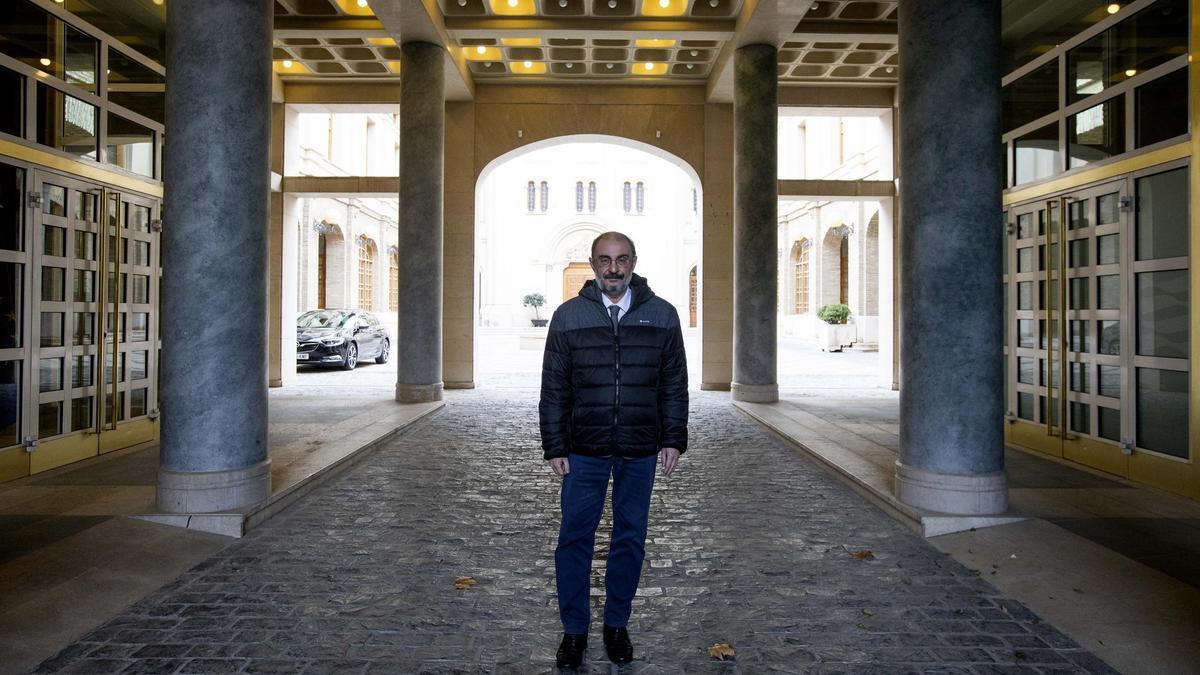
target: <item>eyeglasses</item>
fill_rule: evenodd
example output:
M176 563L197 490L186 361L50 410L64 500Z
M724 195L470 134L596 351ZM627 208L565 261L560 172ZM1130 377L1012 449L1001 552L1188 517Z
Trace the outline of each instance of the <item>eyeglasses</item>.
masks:
M600 256L594 260L600 268L607 268L611 266L614 261L617 264L618 268L626 268L631 264L632 260L631 256L623 255L614 259L608 256Z

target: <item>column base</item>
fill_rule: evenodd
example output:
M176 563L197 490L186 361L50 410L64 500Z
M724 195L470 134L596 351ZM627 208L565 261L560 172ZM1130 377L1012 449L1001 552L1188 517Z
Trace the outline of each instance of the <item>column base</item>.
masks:
M463 381L459 382L451 381L444 382L444 389L475 389L475 381L471 380L469 381Z
M730 388L733 400L752 403L769 403L778 401L778 383L766 384L746 384L733 382Z
M730 391L731 386L729 382L701 382L701 390L706 391Z
M985 474L963 475L939 473L904 465L896 461L895 485L896 497L904 504L926 510L955 515L990 515L1006 513L1008 507L1006 477L1003 471Z
M157 489L157 505L159 510L166 513L213 513L248 507L264 501L271 495L270 458L253 465L236 469L205 472L180 472L159 468Z
M425 385L409 384L397 384L396 393L396 401L403 403L416 403L431 402L443 400L443 382Z

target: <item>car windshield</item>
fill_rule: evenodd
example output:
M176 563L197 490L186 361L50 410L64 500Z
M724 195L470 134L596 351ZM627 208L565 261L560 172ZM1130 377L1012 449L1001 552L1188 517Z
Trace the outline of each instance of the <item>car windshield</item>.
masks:
M300 316L297 322L297 328L341 328L352 315L351 313L328 310L309 311Z

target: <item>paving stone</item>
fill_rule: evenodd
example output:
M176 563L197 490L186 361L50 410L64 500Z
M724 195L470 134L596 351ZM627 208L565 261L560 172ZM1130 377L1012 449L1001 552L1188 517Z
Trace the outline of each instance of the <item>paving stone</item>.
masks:
M553 553L557 534L559 484L540 459L535 390L515 389L447 392L448 408L396 438L268 523L160 589L41 665L37 672L290 673L551 673L560 630L554 593ZM583 673L949 673L1114 672L1024 607L902 527L807 459L730 407L727 393L693 392L691 449L672 478L659 478L653 498L645 568L630 627L637 659L618 669L606 660L597 626L603 605L603 567L612 528L607 514L598 533L592 592L594 630ZM724 663L707 656L714 643L732 644L737 654ZM476 586L455 589L459 576L474 577Z

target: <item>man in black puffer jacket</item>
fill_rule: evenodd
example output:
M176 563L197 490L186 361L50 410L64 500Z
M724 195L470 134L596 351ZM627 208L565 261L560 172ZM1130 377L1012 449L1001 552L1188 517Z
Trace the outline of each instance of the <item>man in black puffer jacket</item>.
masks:
M558 667L578 667L586 647L589 621L589 582L596 530L600 520L610 477L613 481L613 530L606 571L603 639L610 659L620 664L632 660L632 646L626 629L641 572L655 466L661 450L664 476L670 476L687 445L688 399L686 361L679 318L674 306L654 294L643 278L634 274L636 248L626 235L608 231L594 240L590 262L596 277L555 311L549 327L544 358L539 415L544 456L554 474L563 478L560 502L563 515L555 557L558 598L564 633L557 655Z

